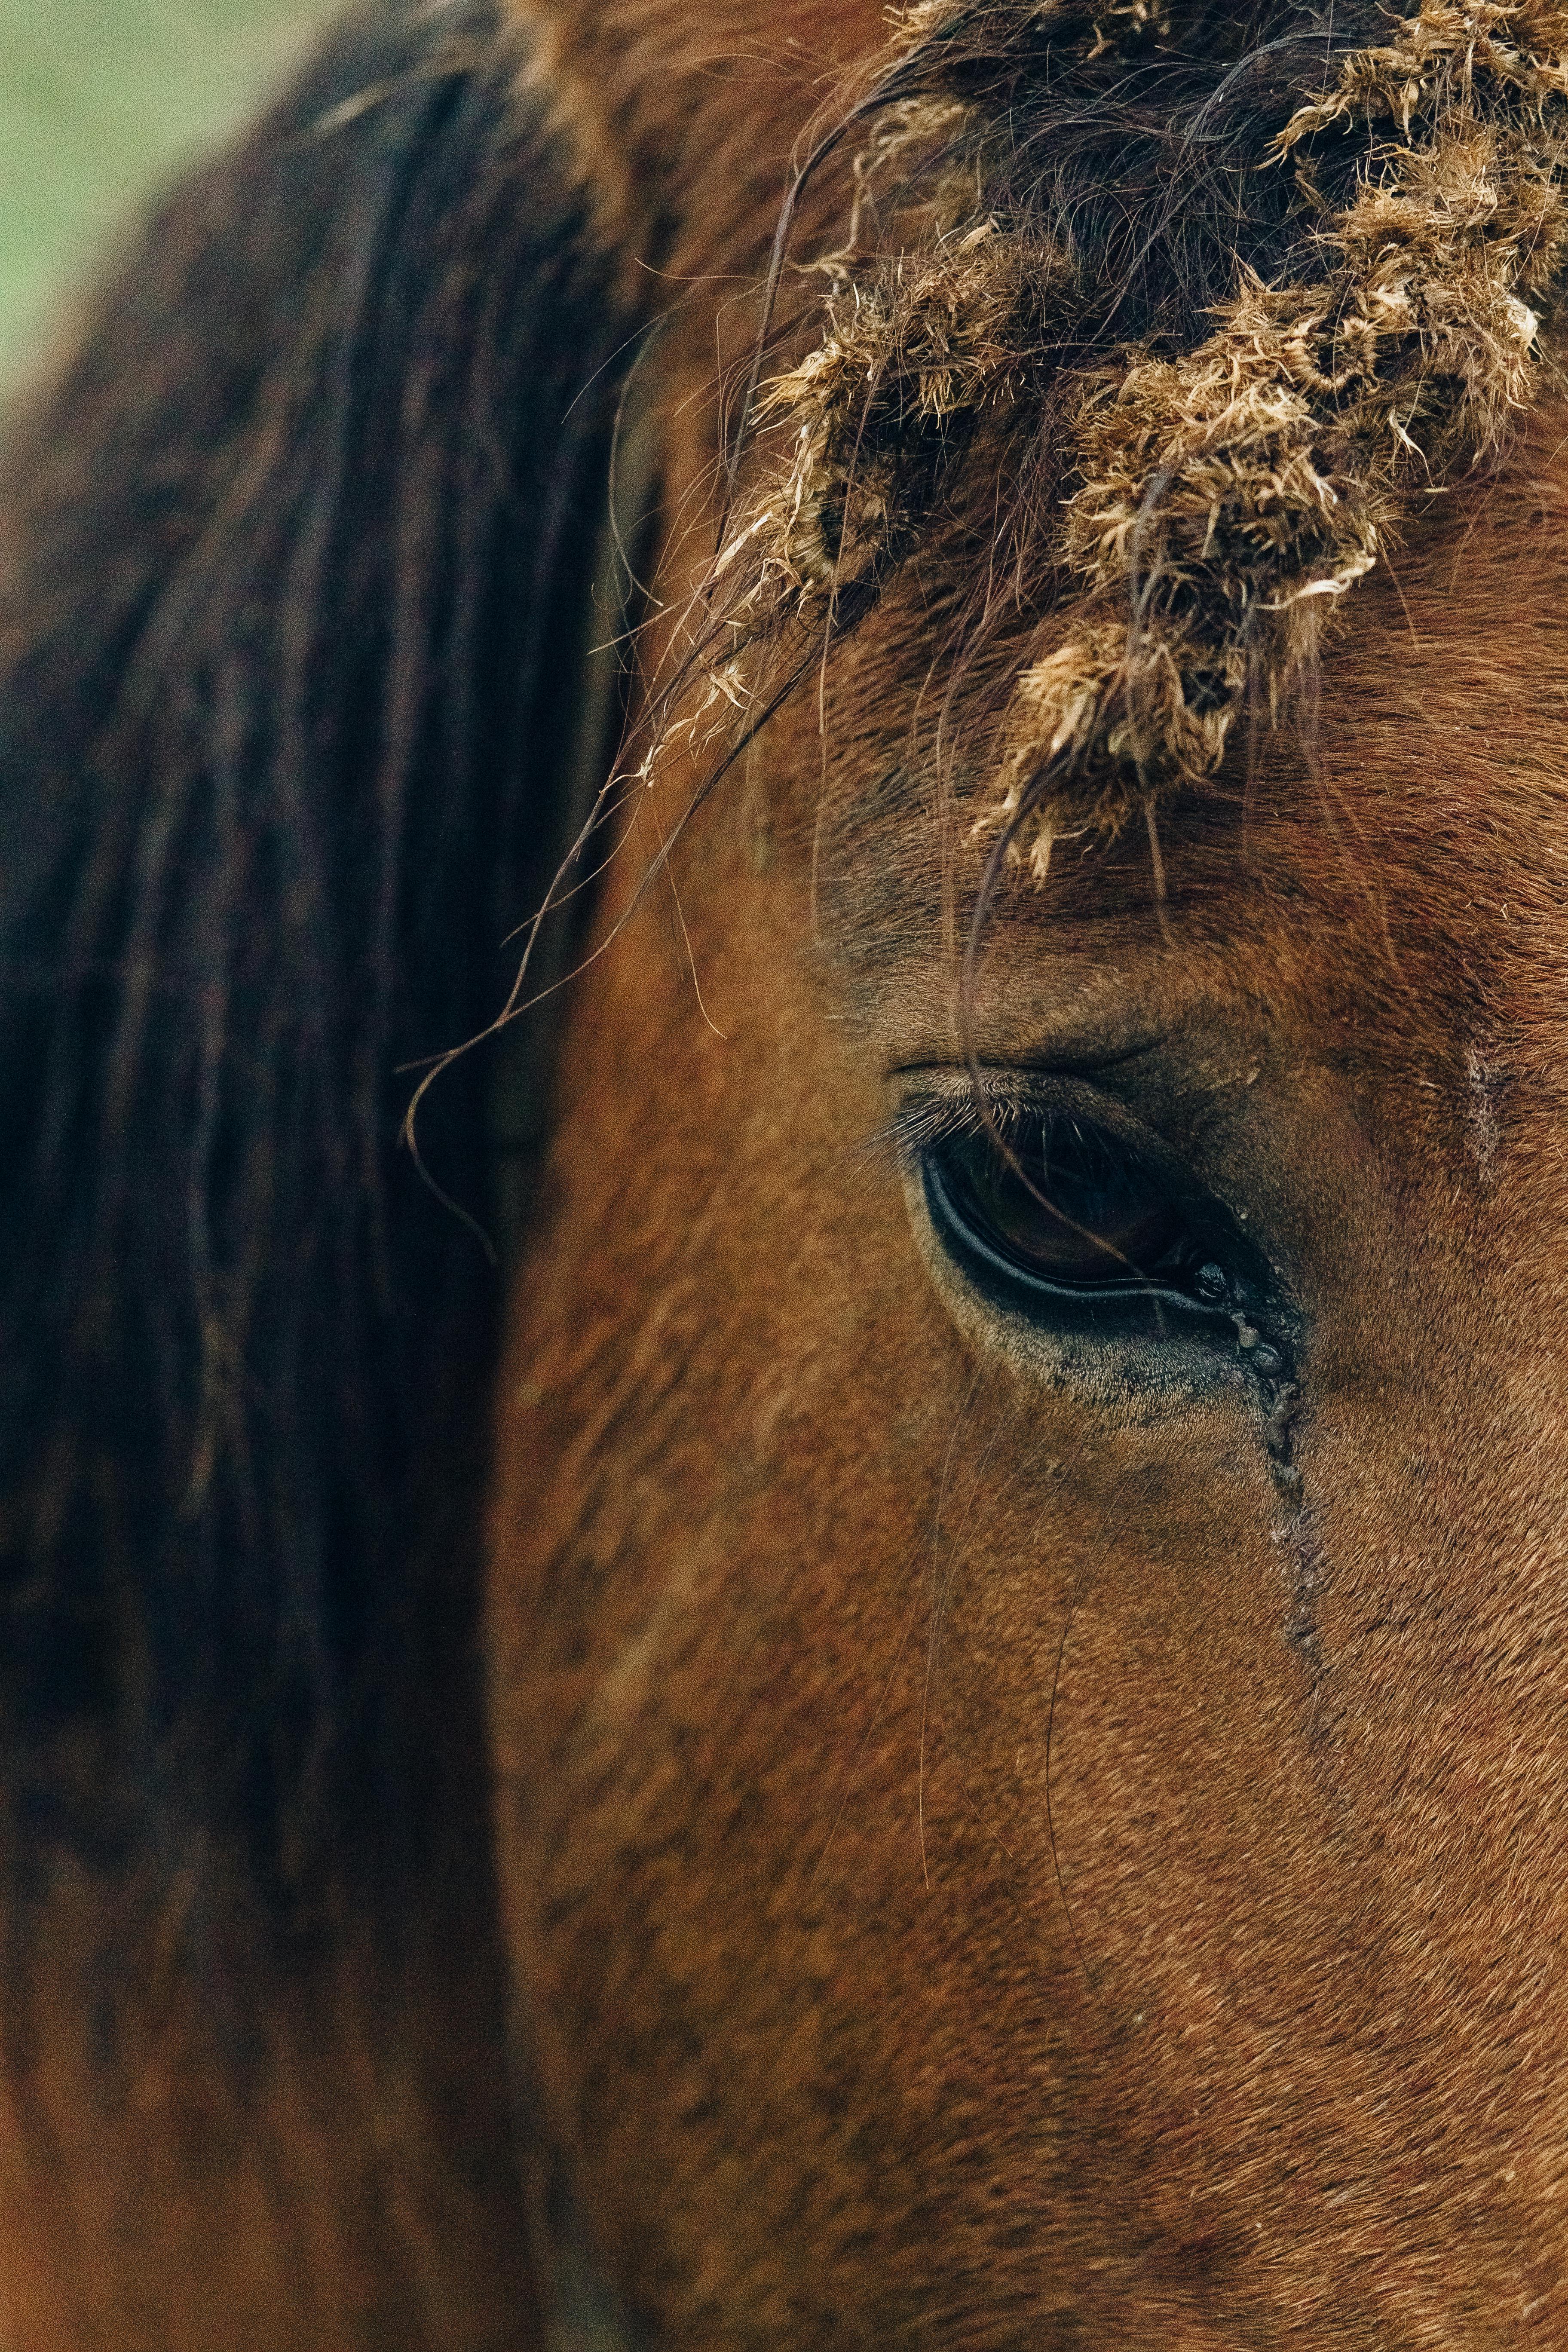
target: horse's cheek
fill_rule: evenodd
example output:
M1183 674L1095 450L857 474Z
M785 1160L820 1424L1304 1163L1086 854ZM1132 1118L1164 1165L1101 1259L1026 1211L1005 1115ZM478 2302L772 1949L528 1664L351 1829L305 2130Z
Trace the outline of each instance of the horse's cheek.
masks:
M1239 1391L1162 1415L1034 1390L961 1339L924 1277L893 1178L866 1160L876 1082L823 977L808 875L789 850L759 861L744 804L681 875L682 929L646 911L574 1001L546 1225L521 1295L502 1394L489 1649L509 1930L552 2136L574 2158L593 2232L618 2278L682 2345L895 2340L936 2312L1007 2343L998 2310L1071 2317L1100 2341L1211 2346L1283 2307L1346 2345L1419 2339L1429 2288L1408 2246L1429 2208L1478 2242L1461 2306L1479 2343L1548 2284L1564 2082L1534 2023L1562 2005L1553 1904L1566 1873L1559 1812L1561 1477L1551 1440L1563 1301L1530 1270L1555 1221L1549 1150L1495 1174L1474 1231L1454 1209L1467 1181L1399 1077L1350 1107L1343 1080L1295 1078L1269 1131L1283 1201L1297 1198L1310 1341L1296 1489L1276 1475Z
M503 1390L490 1644L509 1924L553 2131L575 2156L594 2231L619 2277L687 2343L737 2340L816 2342L849 2315L876 2338L986 2281L1038 2310L1116 2313L1152 2230L1194 2238L1187 2196L1215 2134L1193 2125L1194 2090L1251 1882L1215 1863L1241 1822L1264 1894L1299 1823L1277 1794L1293 1666L1279 1640L1286 1580L1269 1533L1280 1511L1256 1440L1232 1400L1180 1437L984 1371L956 1335L922 1274L894 1178L846 1148L876 1120L865 1072L813 992L809 897L789 875L749 893L720 857L710 929L702 869L682 889L710 1030L661 929L635 927L582 997L570 1038L552 1195L567 1203L531 1269ZM658 1132L659 1151L628 1167L625 1138ZM1154 2149L1170 2194L1151 2193Z
M876 2331L910 2326L956 2268L997 2258L1019 2223L1049 2241L1059 2116L1039 2075L1060 1984L1071 1985L1059 1915L1018 1902L996 1837L975 1821L943 1730L945 1665L931 1607L973 1471L944 1493L944 1465L983 1444L1007 1400L975 1396L973 1368L923 1279L892 1171L866 1172L859 1142L880 1118L879 1099L813 996L809 885L786 874L709 929L700 876L682 889L712 1034L661 929L629 932L574 1020L556 1168L569 1213L546 1240L525 1300L503 1398L492 1604L494 1704L509 1920L555 2132L577 2144L592 2223L618 2275L688 2343L736 2340L736 2312L763 2342L819 2342L849 2314ZM658 1121L661 1149L629 1175L624 1139ZM1017 1738L1039 1724L1030 1691Z

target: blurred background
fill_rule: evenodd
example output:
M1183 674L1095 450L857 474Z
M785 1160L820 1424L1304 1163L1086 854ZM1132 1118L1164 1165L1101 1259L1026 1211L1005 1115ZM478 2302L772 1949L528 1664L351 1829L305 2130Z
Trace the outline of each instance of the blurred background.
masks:
M215 142L256 108L319 26L338 11L339 0L0 0L0 388L16 379L41 346L52 318L121 223L184 163Z

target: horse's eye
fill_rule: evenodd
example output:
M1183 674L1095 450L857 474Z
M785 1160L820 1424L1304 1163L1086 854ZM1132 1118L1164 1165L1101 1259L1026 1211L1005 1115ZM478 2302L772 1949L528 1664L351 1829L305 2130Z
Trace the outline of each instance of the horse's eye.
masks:
M924 1158L925 1192L934 1228L951 1253L990 1278L1007 1276L1084 1300L1130 1293L1177 1293L1199 1307L1224 1307L1230 1285L1226 1268L1205 1244L1203 1221L1163 1170L1118 1135L1076 1114L1047 1112L1010 1118L995 1129L949 1135L928 1146Z
M1116 1138L1076 1117L1047 1116L1009 1122L1007 1129L965 1134L948 1139L931 1154L931 1169L951 1214L1018 1262L1022 1269L1056 1283L1076 1287L1142 1283L1162 1272L1184 1238L1184 1221L1157 1174Z

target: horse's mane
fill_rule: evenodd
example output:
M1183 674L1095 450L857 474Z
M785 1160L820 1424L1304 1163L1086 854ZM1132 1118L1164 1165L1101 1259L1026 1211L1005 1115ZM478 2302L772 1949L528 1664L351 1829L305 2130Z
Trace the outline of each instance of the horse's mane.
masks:
M374 7L351 22L261 128L158 212L57 383L12 421L5 463L0 730L0 1517L8 1849L20 1888L68 1855L116 1869L154 1857L157 1879L222 1863L274 1918L307 1927L357 1885L394 1919L429 1908L434 1842L479 1885L487 1873L475 1633L477 1535L499 1286L479 1246L423 1183L397 1136L416 1064L481 1029L506 991L506 935L531 910L560 853L559 780L603 499L612 360L626 327L545 136L518 98L518 43L490 0ZM475 1055L435 1090L421 1133L427 1161L483 1220L489 1069Z

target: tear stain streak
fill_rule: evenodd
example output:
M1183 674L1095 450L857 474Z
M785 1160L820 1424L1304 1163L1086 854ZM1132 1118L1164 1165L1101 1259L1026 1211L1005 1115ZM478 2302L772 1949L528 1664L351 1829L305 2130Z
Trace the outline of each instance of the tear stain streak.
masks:
M1491 1182L1500 1143L1499 1102L1502 1088L1501 1074L1472 1045L1467 1055L1469 1139L1471 1150L1483 1184Z
M1275 1488L1287 1509L1271 1539L1285 1560L1288 1584L1283 1639L1300 1660L1308 1681L1308 1745L1319 1750L1330 1741L1332 1727L1326 1701L1327 1662L1319 1622L1320 1603L1326 1583L1326 1565L1306 1499L1302 1475L1295 1458L1302 1402L1299 1382L1284 1378L1264 1385L1264 1439Z

